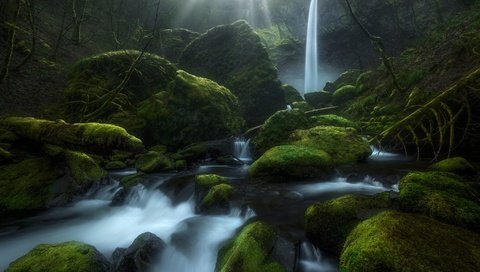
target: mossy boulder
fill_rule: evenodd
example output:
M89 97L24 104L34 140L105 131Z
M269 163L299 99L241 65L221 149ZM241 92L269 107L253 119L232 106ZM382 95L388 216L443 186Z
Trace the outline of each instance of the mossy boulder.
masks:
M214 27L190 43L184 51L179 61L180 67L191 73L211 79L223 85L232 91L239 99L241 114L250 126L258 125L264 122L271 114L286 107L284 91L277 77L277 72L269 57L268 53L255 31L244 21L238 21L232 24Z
M163 171L175 169L174 168L172 160L163 154L158 152L151 151L147 153L139 156L136 162L136 168L141 171L147 173Z
M88 153L100 153L109 154L113 149L135 152L142 152L144 148L142 141L128 133L125 129L111 124L91 123L80 123L70 124L61 120L53 121L31 118L33 117L9 117L0 121L1 126L13 132L20 137L37 142L55 145L65 148L77 150Z
M314 109L311 105L304 101L301 101L297 102L293 102L291 105L292 108L295 109L302 110L300 111L306 112L310 111Z
M251 272L255 271L276 272L287 271L286 268L272 257L272 253L275 246L275 241L278 234L276 229L270 225L263 222L255 222L245 226L242 230L234 239L221 249L218 255L216 271L223 272Z
M154 51L157 52L158 50L158 54L173 62L177 62L186 46L192 41L196 38L202 34L185 29L177 28L179 29L165 29L160 32L160 48Z
M139 104L137 112L138 116L146 120L143 139L147 142L176 147L185 146L192 143L224 138L237 133L243 128L244 122L239 113L238 99L227 89L208 79L194 76L179 69L169 86L168 91L159 92Z
M356 85L358 78L362 75L363 71L362 70L354 69L350 69L343 72L333 83L335 91L347 85Z
M464 158L460 157L456 157L452 158L449 158L433 164L429 166L429 170L436 171L450 172L462 175L465 174L474 174L475 170L473 166Z
M339 255L341 251L349 233L362 221L375 215L389 208L390 204L389 193L382 193L372 197L349 195L334 199L324 203L317 203L312 205L306 210L305 217L305 228L306 234L310 241L316 246L333 254Z
M340 271L369 271L376 272L390 271L394 272L399 271L480 271L480 239L479 235L457 227L440 223L427 217L390 211L386 211L361 223L349 234L340 259Z
M459 176L445 172L411 172L400 181L400 202L401 208L405 211L422 213L443 222L469 228L476 231L480 230L480 205L478 201L472 193L473 189L467 184L463 182Z
M268 118L258 133L253 139L253 144L256 150L260 154L262 154L269 149L275 146L287 143L289 137L292 132L298 129L306 129L312 127L312 120L307 117L303 111L296 109L291 110L282 110L277 112Z
M350 85L345 85L334 92L332 96L332 103L335 105L340 105L356 97L357 95L357 90L356 86Z
M216 185L209 189L207 194L202 200L198 209L202 212L213 213L223 213L221 212L228 213L230 210L230 202L233 195L234 189L231 185L227 184L220 184Z
M292 104L295 102L299 102L304 101L303 97L300 94L293 86L287 84L283 84L282 87L282 88L284 92L285 100L286 104Z
M84 153L74 151L64 150L64 156L68 166L70 174L77 183L81 185L90 185L94 182L98 182L107 177L107 173L103 170L99 166L91 157Z
M71 69L65 89L66 96L69 101L68 113L72 119L77 121L84 114L84 105L78 101L91 101L91 97L100 97L113 90L119 86L124 79L127 72L131 67L137 58L141 57L135 67L135 71L131 75L125 85L120 91L115 102L125 110L131 109L131 105L135 105L140 102L148 98L159 91L166 89L169 83L175 76L176 68L171 63L156 55L133 50L122 50L118 51L106 52L79 60ZM118 108L112 107L106 107L103 111L96 115L96 118L102 119L106 119L111 115L118 112ZM93 108L101 106L93 104Z
M199 143L197 144L193 144L181 149L174 154L173 157L177 160L185 160L187 163L190 162L207 159L206 158L209 152L209 150L208 146L204 144Z
M104 167L107 170L115 170L122 169L127 167L126 163L125 163L121 161L110 161L106 163Z
M226 178L215 174L206 174L202 175L196 175L195 180L196 184L203 188L209 189L215 186L223 184L228 184L229 182Z
M277 178L273 181L282 181L285 177L298 178L323 177L331 173L332 169L332 159L327 153L319 149L312 148L295 145L282 145L274 147L266 152L257 160L253 163L249 169L249 174L253 177L260 177Z
M289 143L293 145L318 149L324 151L330 155L334 164L345 164L352 163L366 159L372 153L368 142L363 139L354 128L347 127L325 126L318 126L305 130L297 130L290 135Z
M120 181L121 185L127 190L141 183L145 178L145 174L143 173L138 173L130 175L123 177Z
M332 100L332 93L324 91L320 91L318 92L314 92L306 93L305 96L305 100L311 105L316 108L321 108L326 106L330 104Z
M357 127L356 123L350 120L340 116L332 114L328 114L326 115L320 115L312 116L311 119L315 125L316 126L327 126L346 127L350 127L355 128Z
M66 271L89 272L103 272L110 271L110 265L106 258L102 254L97 251L95 247L83 243L71 241L59 244L42 244L37 246L24 256L11 263L9 267L5 270L8 272L21 272L28 271L32 272L55 271Z

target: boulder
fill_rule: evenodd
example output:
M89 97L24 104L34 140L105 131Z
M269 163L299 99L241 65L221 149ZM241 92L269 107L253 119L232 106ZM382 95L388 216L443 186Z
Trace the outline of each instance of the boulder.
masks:
M282 88L284 92L285 100L286 104L290 105L294 103L295 102L299 102L304 101L303 97L300 94L293 86L287 84L283 84L282 87Z
M332 96L332 103L335 105L341 105L357 96L357 90L356 86L350 85L345 85L334 92Z
M115 271L122 272L132 272L149 271L155 263L155 262L160 256L166 246L165 242L153 233L147 232L138 236L127 249L117 248L114 252L112 258L115 262L114 265Z
M321 108L326 106L330 104L332 99L332 93L324 91L319 91L321 92L314 92L306 93L305 96L305 100L311 105L316 108Z
M356 128L357 124L354 122L343 117L336 115L332 114L328 114L326 115L316 115L311 117L311 119L315 125L316 126L328 126L345 127L349 127Z
M433 164L429 166L429 170L436 171L450 172L462 175L467 174L465 175L477 173L476 172L474 168L465 158L459 157L455 157L453 158L449 158Z
M139 156L136 162L136 168L141 171L147 173L157 172L162 171L171 170L175 169L173 163L170 158L169 158L163 154L158 152L151 151L147 153Z
M221 184L211 187L205 197L201 201L199 207L199 211L203 213L210 213L208 214L217 213L229 213L230 209L230 202L233 195L234 189L231 185L227 184Z
M196 38L202 34L185 29L180 29L167 29L160 31L160 47L158 50L160 55L173 62L177 62L186 46L192 41Z
M349 234L340 259L340 271L350 271L354 272L361 271L389 271L394 272L403 271L480 271L480 239L479 235L457 227L441 223L425 216L408 214L391 211L386 211L362 222Z
M110 264L104 256L97 251L95 247L79 242L72 241L58 244L42 244L37 246L24 256L12 262L6 270L8 272L17 272L29 271L33 272L50 271L67 271L90 272L105 272L110 271Z
M277 72L269 57L268 53L255 31L244 21L238 21L232 24L214 27L190 43L184 51L179 61L179 66L191 73L211 79L223 85L232 91L239 99L241 113L250 127L263 123L271 114L286 107L284 91L277 77Z

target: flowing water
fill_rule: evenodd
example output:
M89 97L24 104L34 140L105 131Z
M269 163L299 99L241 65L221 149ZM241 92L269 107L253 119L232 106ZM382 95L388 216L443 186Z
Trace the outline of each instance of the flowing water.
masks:
M305 86L304 91L305 93L319 91L319 82L318 75L319 77L318 45L318 0L311 0L309 11L307 31L306 45L305 66Z
M234 142L234 151L233 155L245 163L248 163L252 161L252 158L250 146L250 139L238 138L236 138Z

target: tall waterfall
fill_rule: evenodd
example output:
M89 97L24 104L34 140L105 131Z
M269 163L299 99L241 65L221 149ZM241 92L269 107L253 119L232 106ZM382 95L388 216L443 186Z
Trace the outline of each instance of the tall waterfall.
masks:
M318 42L317 38L318 32L318 0L311 0L309 11L307 33L306 45L305 66L305 86L304 93L313 92L319 90L318 68Z

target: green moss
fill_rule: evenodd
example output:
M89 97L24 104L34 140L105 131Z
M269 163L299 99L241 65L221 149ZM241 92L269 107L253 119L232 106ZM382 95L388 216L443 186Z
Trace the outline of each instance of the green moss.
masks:
M0 212L6 212L30 210L35 210L44 208L47 202L55 197L52 187L55 180L61 176L55 170L53 162L47 158L36 158L25 160L19 163L4 166L0 166Z
M353 272L362 271L380 272L387 271L403 271L407 272L422 271L480 271L480 239L478 235L456 227L440 223L427 217L388 211L380 214L361 223L352 231L348 237L340 259L340 270Z
M194 161L201 160L206 158L208 153L208 148L206 145L202 144L195 144L188 146L180 150L175 154L174 153L174 158L178 160L185 160L188 162Z
M137 161L136 162L136 166L140 171L148 173L160 171L170 170L174 169L172 161L166 156L160 153L152 151L149 152L138 157Z
M389 208L390 204L389 197L389 193L383 193L372 197L348 195L335 199L329 201L325 203L317 203L311 206L306 210L305 217L305 229L307 237L317 246L334 254L340 254L341 251L348 235L359 223L367 218L371 217L384 210Z
M480 230L480 206L472 193L473 190L456 175L444 172L413 172L404 177L400 183L400 202L402 209L406 211L417 212L430 216L444 222L453 224L476 230Z
M109 153L114 149L136 152L144 150L142 141L128 133L125 129L111 124L89 123L85 123L69 124L61 120L55 121L42 120L29 117L9 117L2 120L0 124L14 132L19 136L38 142L51 144L66 148L79 150L84 152L89 151L93 153Z
M268 224L261 222L256 222L250 224L243 228L241 232L227 245L220 251L217 262L217 269L221 272L252 272L257 271L274 272L287 271L280 263L271 260L270 254L272 247L273 249L276 233L276 229Z
M324 91L320 91L318 92L314 92L306 93L305 96L305 100L311 105L316 108L321 108L326 106L329 105L332 99L332 93Z
M166 153L168 151L168 147L164 145L156 145L148 149L151 151L153 151L161 153Z
M120 161L110 161L106 163L104 167L107 170L113 170L126 168L127 166L124 162Z
M357 90L356 86L350 85L345 85L334 92L332 96L332 101L334 105L340 105L356 97L357 95Z
M465 159L461 157L456 157L452 158L449 158L433 164L429 166L429 170L435 171L452 172L458 174L470 174L475 173L475 170L473 166Z
M335 87L335 91L347 85L355 85L358 79L362 74L362 71L357 69L351 69L342 73L337 80L333 83Z
M300 102L304 101L304 100L298 91L293 87L287 84L283 84L282 87L282 88L284 92L285 100L286 104L292 104L295 102Z
M282 110L277 112L268 119L253 140L253 144L258 152L261 154L271 148L275 146L287 143L289 135L295 130L308 128L312 126L312 122L305 114L305 113L297 109L291 110Z
M206 174L202 175L197 175L195 178L195 183L206 189L209 189L217 185L225 184L229 184L229 181L225 178L221 176L214 174Z
M289 141L291 144L306 147L314 148L322 150L329 154L335 164L342 164L353 163L366 158L372 153L369 144L357 132L354 128L348 128L328 126L318 126L313 128L305 130L298 130L291 134Z
M24 256L11 263L9 267L5 270L8 272L21 272L28 271L32 272L53 271L66 271L89 272L98 272L109 271L109 265L107 260L92 246L78 242L71 241L59 244L42 244L37 246Z
M327 126L346 127L351 127L356 128L357 126L354 122L340 116L332 114L327 114L329 115L320 115L312 116L311 118L315 126Z
M299 178L308 177L315 177L324 176L330 173L332 165L331 157L325 152L319 149L290 145L283 145L274 147L266 152L257 160L253 163L249 169L249 174L254 177L277 177L279 182L283 177L295 177Z
M91 157L84 153L72 151L65 151L64 153L67 164L70 170L70 174L75 180L79 184L86 185L95 182L99 181L107 176L107 173L98 166L98 165Z
M314 109L311 105L304 101L299 101L301 102L293 102L291 105L293 109L297 109L301 111L306 112Z
M123 177L120 181L120 182L125 189L129 189L140 183L144 180L145 176L145 174L143 173L137 173L127 176Z
M203 199L201 203L201 208L202 210L207 209L213 206L228 204L229 200L230 201L233 194L233 188L231 185L227 184L221 184L213 186L210 190L209 190L207 194Z

